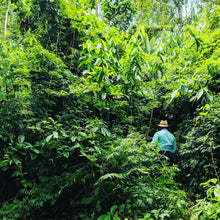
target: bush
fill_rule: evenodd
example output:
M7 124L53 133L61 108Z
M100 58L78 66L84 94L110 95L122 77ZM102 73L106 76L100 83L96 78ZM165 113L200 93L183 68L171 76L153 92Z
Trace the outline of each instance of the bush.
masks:
M103 174L96 183L96 189L99 193L97 198L102 206L101 212L110 209L111 205L114 204L118 206L117 212L119 217L124 218L128 217L137 219L147 215L155 219L177 219L186 215L187 198L185 192L178 189L178 186L174 180L175 175L178 170L177 166L168 167L166 161L161 161L157 151L150 145L146 144L141 135L134 133L127 136L126 138L115 141L111 148L111 152L109 152L104 156L102 164Z
M179 163L181 171L180 174L185 177L182 180L180 176L180 178L184 186L188 188L189 192L194 193L201 193L202 191L200 184L210 179L218 176L219 172L217 168L220 164L219 152L219 148L220 140L218 135L220 126L220 121L218 117L219 113L219 108L218 99L215 100L217 101L212 104L209 104L199 109L195 118L193 122L194 126L188 133L186 137L186 141L179 150L179 155L181 160Z
M219 180L217 179L211 179L206 182L202 184L201 185L207 189L206 192L206 197L203 199L197 200L197 203L195 207L193 208L192 215L191 219L202 219L206 220L211 219L216 219L216 220L220 218L220 187Z

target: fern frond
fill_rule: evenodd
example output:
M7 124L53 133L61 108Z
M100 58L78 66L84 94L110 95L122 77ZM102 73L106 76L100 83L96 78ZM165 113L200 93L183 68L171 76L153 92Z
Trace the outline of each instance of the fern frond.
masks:
M103 181L107 179L123 179L127 178L127 174L125 173L108 173L106 174L101 177L100 178L101 181Z

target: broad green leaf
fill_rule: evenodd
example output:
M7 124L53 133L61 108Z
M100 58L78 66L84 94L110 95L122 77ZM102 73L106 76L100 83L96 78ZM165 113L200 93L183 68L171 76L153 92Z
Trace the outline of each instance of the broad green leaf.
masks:
M143 25L141 27L141 33L145 39L146 36L146 33Z
M35 148L31 148L33 152L36 152L34 153L39 154L41 152L39 150Z
M207 93L206 96L207 101L211 103L212 101L213 103L213 99L214 99L212 95Z
M181 85L180 90L184 96L185 95L186 95L188 91L188 87L185 85Z
M31 160L35 160L37 158L36 154L32 154L30 155L31 159Z
M36 123L36 129L39 130L41 129L41 122L37 122L39 123Z
M160 54L160 56L163 62L165 63L166 61L166 57L164 55Z
M96 47L97 51L98 50L102 47L102 43L98 43Z
M91 43L89 41L87 44L87 49L89 50L91 47Z
M197 100L199 100L202 96L204 92L204 90L202 89L195 95L197 96Z
M0 97L3 101L6 97L4 92L0 92Z
M180 94L179 89L175 90L171 95L171 97L170 104L172 102L174 98L177 98Z
M146 213L144 216L144 218L148 219L152 216L151 215L150 213Z
M25 139L25 135L23 134L22 134L18 136L18 141L19 143L23 143Z
M107 93L102 93L101 99L104 100L106 99Z
M69 158L69 152L63 152L63 156L67 158Z
M99 66L101 64L102 60L101 58L97 58L96 62L95 62L94 66Z
M96 58L97 58L97 55L95 54L91 55L90 55L88 59L86 61L87 64L91 64L92 61Z
M58 132L56 131L53 132L53 137L56 139L58 139Z
M199 113L199 115L205 116L209 113L207 112L203 112Z
M114 213L118 206L116 205L115 205L111 207L110 212L113 213Z
M52 134L48 136L47 135L46 142L48 143L51 139L53 136L53 134Z
M137 41L135 37L134 38L133 36L133 41L136 45Z
M104 77L106 81L109 86L111 85L111 83L108 76L105 75Z
M101 216L96 220L111 220L111 216L107 215L103 215Z

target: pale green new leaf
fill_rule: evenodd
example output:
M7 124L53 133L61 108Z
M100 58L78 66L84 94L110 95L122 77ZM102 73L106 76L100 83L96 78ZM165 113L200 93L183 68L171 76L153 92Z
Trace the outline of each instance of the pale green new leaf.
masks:
M25 139L25 135L23 134L22 134L18 136L18 141L19 143L23 143Z
M179 88L178 89L174 91L171 95L171 97L170 104L172 102L174 98L176 98L180 95Z

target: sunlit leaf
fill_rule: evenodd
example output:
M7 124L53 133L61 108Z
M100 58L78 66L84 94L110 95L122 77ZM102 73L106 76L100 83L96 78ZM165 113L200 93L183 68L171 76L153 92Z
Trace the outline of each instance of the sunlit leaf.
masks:
M63 156L67 158L69 158L69 152L63 152Z

